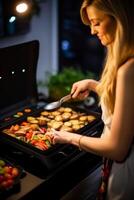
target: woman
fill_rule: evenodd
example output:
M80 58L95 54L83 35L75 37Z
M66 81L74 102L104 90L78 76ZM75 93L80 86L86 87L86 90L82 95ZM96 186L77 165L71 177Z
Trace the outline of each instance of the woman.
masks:
M103 190L99 190L98 199L119 200L130 200L134 199L134 125L134 33L133 35L134 19L133 11L134 5L134 1L130 0L84 0L81 9L81 15L83 22L91 27L91 34L95 34L103 45L107 47L107 54L103 73L100 81L99 82L92 80L85 80L74 83L71 91L75 100L75 98L84 99L89 95L90 90L96 91L100 98L100 103L102 107L102 118L105 124L105 127L102 136L99 138L92 138L88 136L82 136L72 133L68 133L64 131L52 131L49 133L52 138L52 143L69 143L75 145L84 150L105 157L104 169L108 171L107 177L103 181Z

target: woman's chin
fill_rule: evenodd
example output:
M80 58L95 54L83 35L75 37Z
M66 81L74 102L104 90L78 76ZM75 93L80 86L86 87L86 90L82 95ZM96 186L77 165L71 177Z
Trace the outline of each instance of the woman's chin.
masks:
M101 40L101 44L104 46L107 46L112 43L108 41Z

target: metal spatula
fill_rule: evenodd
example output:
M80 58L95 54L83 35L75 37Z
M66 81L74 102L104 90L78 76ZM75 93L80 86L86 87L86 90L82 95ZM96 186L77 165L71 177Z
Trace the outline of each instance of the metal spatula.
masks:
M63 103L70 100L72 98L72 94L69 94L63 97L59 100L55 102L50 103L45 106L44 109L49 111L54 110L59 108L62 104Z

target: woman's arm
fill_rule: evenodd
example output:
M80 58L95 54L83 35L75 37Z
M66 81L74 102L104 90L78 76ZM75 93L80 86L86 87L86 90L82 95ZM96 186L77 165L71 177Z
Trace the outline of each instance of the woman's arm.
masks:
M116 94L115 106L113 116L110 133L106 133L103 138L89 138L85 136L81 138L80 143L81 147L86 150L97 154L112 158L112 159L120 161L124 159L127 154L134 137L134 59L131 59L121 67L118 71L117 79ZM78 146L78 139L73 138L72 141L73 144L77 143Z
M71 91L72 95L73 93L72 98L78 98L83 99L87 97L89 95L90 91L92 91L96 92L96 88L98 84L98 81L90 79L84 79L86 80L79 81L73 84Z

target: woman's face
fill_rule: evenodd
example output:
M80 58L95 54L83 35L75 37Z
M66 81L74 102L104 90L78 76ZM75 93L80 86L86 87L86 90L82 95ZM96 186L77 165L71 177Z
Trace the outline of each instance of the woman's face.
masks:
M90 22L91 26L91 34L96 34L97 36L100 40L102 44L102 45L106 46L112 43L114 40L116 28L116 23L114 19L108 15L106 14L102 11L98 9L93 6L89 6L88 8L87 6L87 12L88 18Z

